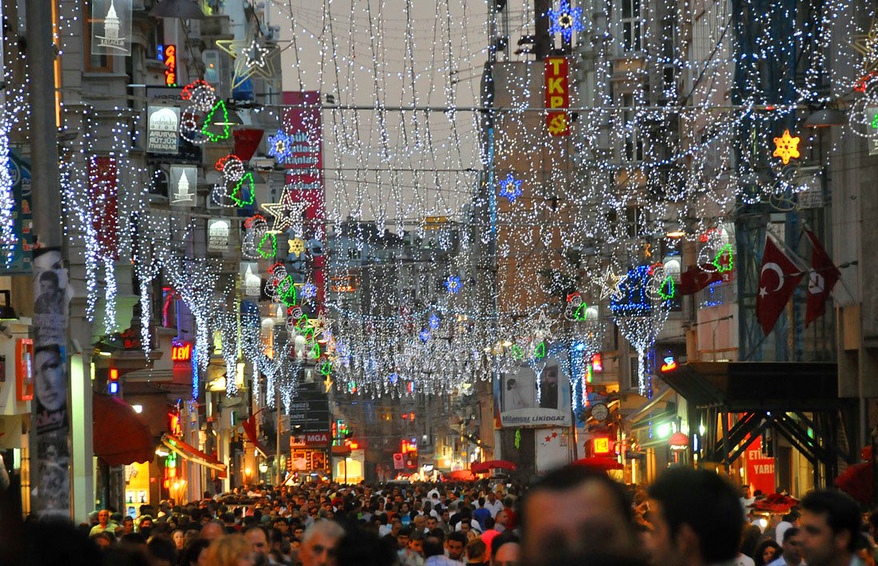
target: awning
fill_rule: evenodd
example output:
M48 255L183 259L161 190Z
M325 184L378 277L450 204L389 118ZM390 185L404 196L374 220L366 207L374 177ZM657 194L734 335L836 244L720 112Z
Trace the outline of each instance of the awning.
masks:
M116 397L102 394L93 394L93 448L95 455L108 465L115 466L131 464L137 462L151 462L155 455L156 443L147 425L130 405Z
M651 399L641 407L631 414L626 417L630 425L635 425L649 416L652 411L659 403L667 400L674 392L673 388L669 387Z
M172 435L165 433L162 437L161 441L165 446L179 455L183 458L220 472L220 476L224 477L227 469L226 465L222 463L214 457L201 451L189 444Z
M256 422L255 418L259 411L258 411L240 423L249 442L253 444L257 451L261 453L263 457L269 457L274 455L275 451L265 446L258 438L256 427Z

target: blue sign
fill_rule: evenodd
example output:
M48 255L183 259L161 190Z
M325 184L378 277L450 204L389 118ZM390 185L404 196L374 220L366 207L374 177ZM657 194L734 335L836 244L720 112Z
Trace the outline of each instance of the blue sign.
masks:
M32 251L34 242L32 212L31 205L32 201L31 192L31 173L29 164L10 151L8 162L8 167L12 182L12 192L14 204L13 211L13 230L17 237L17 241L14 248L12 260L8 267L0 260L0 273L5 274L28 273L32 272Z

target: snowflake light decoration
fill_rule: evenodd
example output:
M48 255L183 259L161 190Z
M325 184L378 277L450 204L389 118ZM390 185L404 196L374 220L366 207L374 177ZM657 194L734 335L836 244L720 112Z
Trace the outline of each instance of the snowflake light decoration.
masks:
M310 282L306 282L302 287L301 292L301 296L305 299L312 299L316 297L317 291L317 286Z
M279 130L272 136L268 136L268 145L269 147L268 154L273 157L280 164L286 163L286 162L292 155L292 144L289 136L283 130Z
M523 192L521 188L522 181L515 179L510 172L500 183L500 187L499 196L507 198L510 203L514 203L517 198L522 195Z
M429 318L428 324L431 329L435 330L439 328L441 320L440 319L434 312Z
M800 136L792 137L788 129L786 129L781 137L774 137L774 143L776 147L772 157L780 157L784 165L788 164L791 158L799 158L800 154L798 147L800 140Z
M431 336L429 329L423 329L419 334L419 339L424 343L428 342L430 340Z
M571 41L573 31L580 32L584 30L584 25L582 21L582 8L579 6L572 8L567 0L562 0L558 10L549 9L548 14L550 21L549 33L560 33L565 41Z
M455 294L459 292L462 286L462 284L459 276L452 275L452 276L447 277L444 284L446 289L449 293Z

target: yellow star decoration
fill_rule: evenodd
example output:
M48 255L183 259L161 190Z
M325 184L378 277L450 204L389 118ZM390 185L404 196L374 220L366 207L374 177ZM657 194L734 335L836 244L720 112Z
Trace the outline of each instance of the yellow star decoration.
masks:
M774 141L776 148L773 153L773 157L780 157L784 165L788 164L791 158L800 158L800 153L797 147L800 141L800 137L791 137L789 130L785 130L781 137L775 137Z
M308 206L308 202L301 200L295 200L294 191L288 186L283 189L280 199L278 203L265 203L261 205L266 211L274 217L274 222L270 231L274 233L282 233L302 224L303 220L303 214Z
M855 36L854 41L850 44L855 50L864 56L863 63L863 69L867 74L878 68L878 20L873 20L869 33L864 35Z
M305 250L305 245L304 241L300 238L289 239L289 252L297 256L301 255Z

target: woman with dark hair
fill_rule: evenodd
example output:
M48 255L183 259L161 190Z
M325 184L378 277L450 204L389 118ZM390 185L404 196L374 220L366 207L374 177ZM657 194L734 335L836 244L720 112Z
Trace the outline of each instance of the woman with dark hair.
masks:
M766 539L758 545L752 558L754 559L755 566L765 566L774 560L780 557L782 550L781 546L775 541L771 539Z

